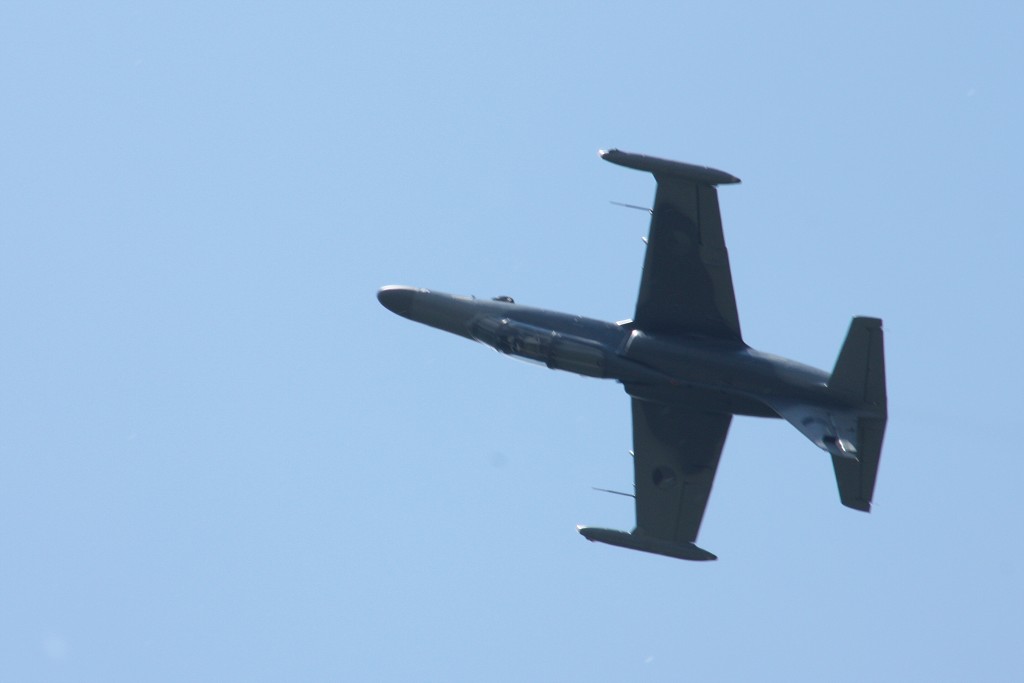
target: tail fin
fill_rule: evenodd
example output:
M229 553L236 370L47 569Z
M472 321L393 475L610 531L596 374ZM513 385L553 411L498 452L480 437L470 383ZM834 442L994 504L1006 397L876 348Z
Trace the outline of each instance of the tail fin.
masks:
M848 334L828 383L829 389L858 407L856 452L857 458L853 459L833 454L832 459L841 500L844 505L858 510L869 511L876 479L887 418L887 402L882 321L876 318L857 317L853 319Z

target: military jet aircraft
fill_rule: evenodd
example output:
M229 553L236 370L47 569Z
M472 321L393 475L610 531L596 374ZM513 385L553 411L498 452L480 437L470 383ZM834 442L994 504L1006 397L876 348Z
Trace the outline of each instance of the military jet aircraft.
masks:
M390 310L409 319L489 345L501 353L536 361L555 369L621 382L632 401L636 528L631 532L582 526L577 529L588 540L689 560L715 560L717 556L695 545L732 415L745 415L785 419L831 457L842 505L869 512L887 418L887 405L882 326L878 318L854 317L832 373L755 350L743 343L715 186L740 182L738 178L719 170L611 149L599 153L608 162L654 174L657 184L638 299L633 319L613 323L519 305L506 295L484 300L403 286L385 286L378 293L378 300Z

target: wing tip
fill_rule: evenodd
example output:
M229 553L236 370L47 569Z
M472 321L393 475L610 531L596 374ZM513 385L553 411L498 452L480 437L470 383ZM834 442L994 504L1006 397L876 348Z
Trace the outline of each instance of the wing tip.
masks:
M740 179L726 172L714 168L670 160L652 156L627 152L614 148L606 150L599 150L598 155L605 160L626 167L649 172L659 175L673 176L701 184L712 185L741 183Z
M681 559L696 561L713 561L718 559L716 555L690 542L675 542L642 535L635 532L631 533L610 529L578 525L576 530L590 542L599 542L620 547Z
M842 504L848 508L867 513L871 513L871 502L860 499L853 500L841 498Z

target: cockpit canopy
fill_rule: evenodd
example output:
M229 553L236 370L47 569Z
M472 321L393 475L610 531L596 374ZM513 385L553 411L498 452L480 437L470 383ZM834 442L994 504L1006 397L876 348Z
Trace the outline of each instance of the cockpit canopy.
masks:
M492 301L502 302L512 304L516 303L511 296L503 295L493 297Z

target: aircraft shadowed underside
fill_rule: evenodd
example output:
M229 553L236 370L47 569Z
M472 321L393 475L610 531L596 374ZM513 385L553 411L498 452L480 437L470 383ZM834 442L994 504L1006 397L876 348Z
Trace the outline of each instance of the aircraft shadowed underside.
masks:
M751 349L742 340L716 186L741 182L733 176L714 169L614 150L599 153L608 162L653 173L657 185L638 299L633 319L614 324L516 304L509 296L483 300L402 286L385 286L377 293L381 304L399 315L488 345L503 353L541 362L551 368L621 382L632 401L636 528L631 532L581 526L578 531L589 540L690 560L714 560L716 556L695 544L733 414L785 419L831 457L842 505L866 512L870 509L887 417L883 339L881 319L854 317L832 373Z

